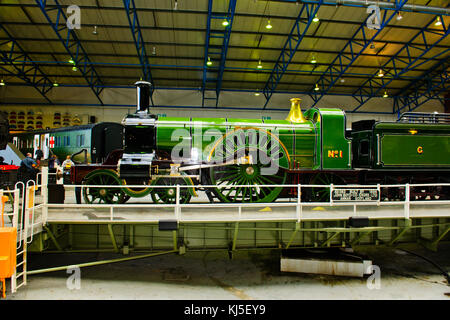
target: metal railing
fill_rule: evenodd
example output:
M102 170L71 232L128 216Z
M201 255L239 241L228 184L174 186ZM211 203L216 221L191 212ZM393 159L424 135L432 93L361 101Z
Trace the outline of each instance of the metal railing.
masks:
M430 113L410 112L405 112L407 113L403 113L397 121L400 122L430 124L450 124L450 114L436 113Z
M145 218L135 220L127 218L126 222L156 222L162 219L162 215L154 215L155 211L151 209L164 209L164 219L172 219L182 222L193 221L200 222L215 221L249 221L290 220L300 221L305 218L302 214L304 210L319 207L351 208L345 212L347 218L358 214L361 207L384 207L391 206L402 207L402 212L389 217L395 217L409 219L411 205L424 204L437 206L446 204L450 206L450 200L410 200L411 188L424 187L441 187L450 188L450 183L430 184L371 185L303 185L299 184L285 185L233 185L233 188L273 188L277 187L290 189L290 191L296 191L288 198L278 199L277 201L268 203L250 202L235 202L231 203L217 202L200 202L180 203L180 197L183 189L197 189L219 188L215 185L209 185L193 186L183 185L169 186L165 185L157 186L147 186L152 189L158 189L171 188L176 190L176 201L172 204L138 203L118 204L90 204L86 203L78 204L46 204L47 209L60 209L64 208L103 209L108 210L108 215L95 220L95 222L104 222L123 221L125 213L120 216L115 214L122 209L150 209L140 213L149 213ZM335 190L353 190L361 189L377 191L377 199L365 200L337 200L333 198ZM261 217L244 216L244 212L250 208L256 209L265 207L276 208L288 208L287 215L277 216L273 214L266 214L260 213ZM302 193L309 189L328 190L328 201L310 202L302 201ZM228 210L222 220L219 215L193 218L189 216L193 209L214 211L220 208L224 208ZM65 189L78 187L82 189L89 188L124 188L124 185L65 185ZM396 190L402 199L391 201L382 199L383 193L387 188ZM126 188L143 188L143 185L127 185ZM172 214L168 217L167 209L173 210ZM317 219L327 219L331 217L321 217L318 214ZM229 213L236 213L235 217L230 217ZM75 217L72 221L81 221ZM71 221L62 219L56 221ZM373 217L377 217L376 213Z

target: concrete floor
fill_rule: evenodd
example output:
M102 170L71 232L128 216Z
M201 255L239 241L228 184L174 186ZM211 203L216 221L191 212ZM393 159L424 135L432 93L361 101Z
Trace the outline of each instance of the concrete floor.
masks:
M29 276L28 285L14 294L8 293L7 300L30 300L34 299L55 300L109 299L192 300L285 300L314 299L327 300L331 299L358 300L386 299L390 300L405 299L427 299L450 300L450 287L443 276L436 267L422 259L393 248L375 247L365 248L357 248L357 252L367 255L381 269L381 288L370 290L367 286L367 278L354 278L320 275L280 273L280 251L263 251L237 252L231 261L226 252L189 252L184 255L169 255L81 269L81 289L69 290L66 285L68 274L64 271ZM30 270L118 257L108 254L46 254L29 256ZM441 243L436 254L417 245L404 245L398 246L430 258L448 272L450 268L450 243Z

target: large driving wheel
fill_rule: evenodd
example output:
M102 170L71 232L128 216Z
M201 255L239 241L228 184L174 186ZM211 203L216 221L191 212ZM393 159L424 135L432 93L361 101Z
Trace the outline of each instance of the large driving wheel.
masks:
M105 185L105 187L83 187L82 193L85 202L91 204L100 204L104 203L109 204L118 204L123 203L127 200L126 196L120 188L109 188L106 186L113 185L121 185L120 180L117 175L113 170L108 170L100 169L92 172L87 175L84 180L83 184L88 185Z
M285 183L287 175L286 171L279 168L277 174L271 175L264 174L264 170L265 166L260 163L254 164L228 165L219 167L212 167L210 170L210 177L212 185L218 185L213 191L219 199L224 202L273 202L278 196L282 190L282 187L271 187L271 185L280 185ZM241 185L249 185L247 188Z

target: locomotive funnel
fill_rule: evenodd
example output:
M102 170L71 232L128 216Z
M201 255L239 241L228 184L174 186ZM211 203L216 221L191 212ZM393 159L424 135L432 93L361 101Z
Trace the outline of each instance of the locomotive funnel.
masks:
M287 118L285 119L288 121L290 121L294 123L302 123L306 121L302 113L301 106L300 108L300 103L301 99L299 98L292 98L291 100L290 98L291 104L291 109Z
M149 82L143 81L139 81L135 83L137 90L137 107L136 112L145 112L148 110L150 102L150 93L151 83Z

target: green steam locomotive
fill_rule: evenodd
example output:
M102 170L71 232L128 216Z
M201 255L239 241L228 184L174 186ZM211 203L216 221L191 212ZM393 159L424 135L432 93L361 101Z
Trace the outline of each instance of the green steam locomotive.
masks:
M74 184L101 185L106 187L85 187L82 192L84 200L89 203L123 203L131 197L142 197L150 194L155 203L175 204L177 197L175 185L183 185L179 195L180 203L188 203L200 187L213 184L213 189L205 189L210 201L233 202L270 202L295 195L296 188L282 188L286 184L340 185L345 184L392 184L438 182L450 182L450 117L445 114L404 114L398 122L359 121L352 124L352 130L346 130L346 117L343 110L330 108L312 108L303 112L300 107L300 99L291 99L291 109L286 120L237 119L233 118L158 118L149 112L150 83L139 81L137 85L137 109L135 113L127 115L122 123L124 132L124 150L112 153L101 166L77 165L72 170L72 179ZM302 199L309 201L320 201L330 197L326 189L309 188L302 195ZM441 199L449 197L448 189L433 189L432 193ZM108 188L107 185L122 185L124 188ZM81 189L77 198L81 202Z

